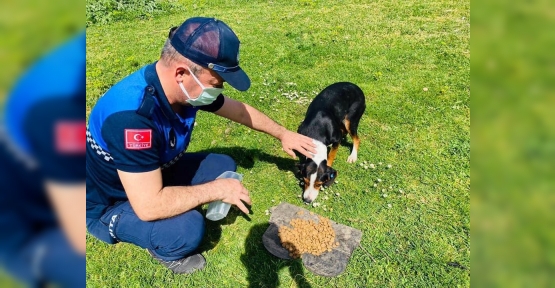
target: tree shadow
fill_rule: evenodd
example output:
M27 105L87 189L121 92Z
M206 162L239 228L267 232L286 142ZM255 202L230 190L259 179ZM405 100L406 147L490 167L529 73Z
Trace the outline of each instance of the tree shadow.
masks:
M284 267L288 267L291 276L297 284L297 287L310 288L311 286L307 281L304 275L303 265L301 259L291 260L286 260L280 259L270 254L263 245L262 238L263 234L270 225L266 223L264 224L258 224L252 227L245 241L245 253L240 257L241 261L246 268L248 272L247 280L249 284L248 288L261 287L276 287L280 286L278 272Z

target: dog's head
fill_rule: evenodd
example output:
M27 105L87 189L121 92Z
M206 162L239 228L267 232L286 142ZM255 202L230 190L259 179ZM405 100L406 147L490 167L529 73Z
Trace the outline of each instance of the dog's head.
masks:
M337 171L327 165L327 160L322 160L317 163L312 159L306 158L296 165L299 170L299 184L303 189L303 200L308 203L314 201L318 195L319 191L322 186L327 187L333 184L337 176Z

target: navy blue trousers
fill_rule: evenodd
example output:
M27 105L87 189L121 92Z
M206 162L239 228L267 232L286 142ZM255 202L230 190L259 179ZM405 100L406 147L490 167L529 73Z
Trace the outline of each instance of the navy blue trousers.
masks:
M170 218L154 221L143 221L138 218L128 201L118 203L107 209L106 213L99 219L87 219L87 228L90 234L107 243L112 244L119 242L128 242L150 250L160 258L166 261L177 260L191 254L198 248L204 235L205 229L204 217L198 210L194 209L179 215ZM220 154L186 153L176 164L162 171L164 186L185 186L201 184L214 180L225 171L236 171L236 163L230 156Z

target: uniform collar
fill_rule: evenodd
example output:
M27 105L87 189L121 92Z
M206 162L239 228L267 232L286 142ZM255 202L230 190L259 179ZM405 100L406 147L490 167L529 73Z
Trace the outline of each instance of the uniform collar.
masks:
M155 92L154 94L158 99L163 113L168 119L175 120L179 119L177 115L173 110L165 94L163 89L159 78L156 71L156 65L157 61L146 67L145 75L145 79L148 85L154 87Z

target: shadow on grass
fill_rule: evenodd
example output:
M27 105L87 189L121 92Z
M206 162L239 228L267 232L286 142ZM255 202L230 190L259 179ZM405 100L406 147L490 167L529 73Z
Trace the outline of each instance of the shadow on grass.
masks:
M202 242L198 249L199 253L211 250L216 247L216 246L220 240L222 232L221 225L230 225L234 223L238 217L242 217L250 222L251 220L249 216L244 214L244 213L234 206L231 206L227 216L221 220L217 221L212 221L205 218L205 235ZM202 215L206 215L206 210L204 209L199 211ZM247 206L250 211L250 208L247 204Z
M269 163L275 164L279 170L286 171L290 171L294 172L295 164L298 161L291 158L287 158L273 155L262 152L257 149L248 149L241 147L217 147L194 152L205 153L211 153L224 154L229 156L233 158L236 162L238 166L247 169L251 169L254 165L255 161L261 161Z
M234 159L238 166L247 169L253 168L255 161L263 161L269 163L275 164L277 168L283 171L291 171L295 172L295 160L291 158L287 158L276 156L261 152L257 149L247 149L240 147L221 147L196 151L193 153L212 153L228 155ZM198 249L199 253L211 250L219 243L222 232L221 225L230 225L235 223L237 217L242 217L251 222L250 217L241 212L238 208L232 206L227 216L221 220L217 221L206 220L205 233L204 239ZM165 185L183 185L178 181L182 181L186 178L175 178L173 173L164 180ZM202 215L206 215L206 210L199 207L197 209ZM181 168L175 168L178 172ZM171 171L165 173L172 173Z
M240 257L243 264L247 269L248 273L247 280L250 288L257 287L276 287L280 286L278 273L283 267L287 267L291 276L297 284L297 287L310 288L310 284L305 280L301 259L291 260L282 260L270 254L265 248L262 242L262 236L270 224L258 224L252 227L245 241L245 253Z

